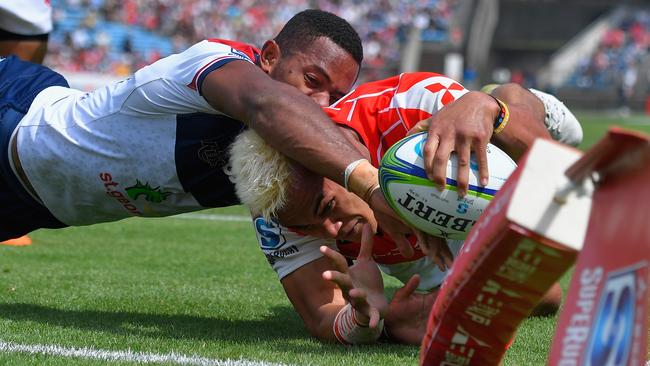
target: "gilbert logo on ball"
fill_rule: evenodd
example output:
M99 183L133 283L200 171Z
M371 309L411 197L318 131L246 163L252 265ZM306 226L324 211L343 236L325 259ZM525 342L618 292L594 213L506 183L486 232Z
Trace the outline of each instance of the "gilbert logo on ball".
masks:
M419 133L405 138L390 147L381 160L379 171L379 178L382 192L393 209L409 224L429 234L450 239L464 239L483 211L516 167L515 162L504 152L495 146L488 143L487 153L489 172L489 185L479 186L478 167L473 154L471 158L468 191L465 197L459 198L457 192L457 160L454 152L450 157L447 167L446 186L444 191L439 191L427 177L424 169L423 146L427 137L427 133Z

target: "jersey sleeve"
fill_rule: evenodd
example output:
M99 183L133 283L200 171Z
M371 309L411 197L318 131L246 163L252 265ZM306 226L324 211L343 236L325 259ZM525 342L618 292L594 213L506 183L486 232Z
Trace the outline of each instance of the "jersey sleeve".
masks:
M261 217L255 217L253 221L257 240L260 247L267 260L278 276L280 280L301 267L323 256L319 249L321 245L325 245L335 249L336 247L334 240L330 240L301 235L281 225L275 221L268 221Z
M251 57L255 53L242 51L233 45L220 42L216 40L205 40L194 45L183 52L169 56L139 70L130 78L124 81L124 87L131 92L122 107L122 111L131 112L135 114L178 114L202 112L215 114L221 112L214 109L203 97L201 91L202 85L207 75L234 61L255 63Z

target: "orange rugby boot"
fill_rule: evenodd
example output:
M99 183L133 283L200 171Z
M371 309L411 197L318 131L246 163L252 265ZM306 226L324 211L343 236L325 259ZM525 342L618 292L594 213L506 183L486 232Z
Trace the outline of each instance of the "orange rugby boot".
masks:
M31 238L26 235L23 236L19 237L0 242L0 244L4 245L19 246L25 246L33 244Z

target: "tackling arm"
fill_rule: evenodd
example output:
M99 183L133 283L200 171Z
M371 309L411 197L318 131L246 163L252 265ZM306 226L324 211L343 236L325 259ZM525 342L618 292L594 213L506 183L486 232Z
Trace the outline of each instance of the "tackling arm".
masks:
M377 220L385 231L396 239L397 246L406 256L411 255L405 236L411 233L412 229L405 225L398 216L388 205L384 197L377 192L378 182L378 171L366 159L351 170L348 181L344 182L344 172L351 163L364 158L361 154L356 150L316 103L293 87L272 79L253 64L241 61L233 61L221 67L219 72L209 72L202 85L202 93L207 101L216 109L248 124L273 147L313 171L349 188L349 190L366 201L374 212Z
M259 133L270 145L314 171L339 183L343 183L343 172L349 163L362 158L358 151L352 147L316 103L293 87L272 79L255 65L242 61L235 61L222 66L219 71L209 73L202 85L202 93L207 101L216 109L244 122Z

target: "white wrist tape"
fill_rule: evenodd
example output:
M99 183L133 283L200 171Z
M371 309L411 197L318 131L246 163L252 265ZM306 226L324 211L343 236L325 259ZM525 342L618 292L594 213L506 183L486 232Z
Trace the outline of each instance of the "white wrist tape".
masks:
M333 332L339 342L346 345L366 344L375 343L381 334L384 326L384 321L382 318L377 327L371 328L367 325L361 325L356 318L356 312L350 304L347 304L340 310L335 318L333 325Z
M348 184L350 176L356 167L361 163L365 161L367 162L367 159L360 159L350 163L346 168L344 172L344 185L345 189L349 191L349 186Z

